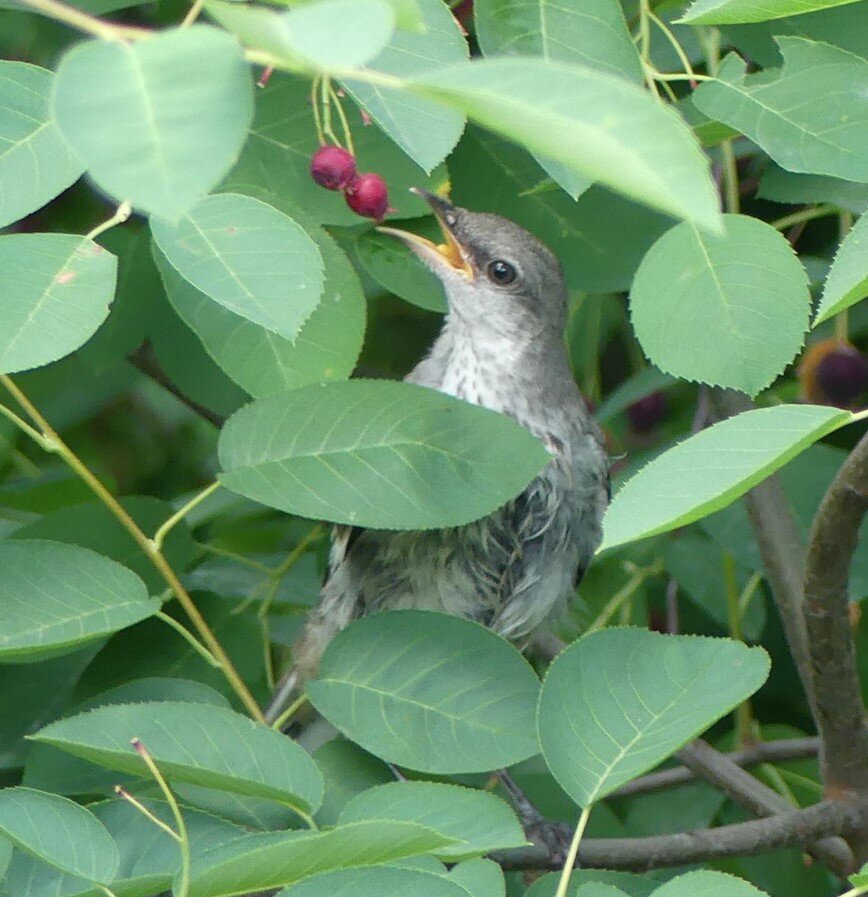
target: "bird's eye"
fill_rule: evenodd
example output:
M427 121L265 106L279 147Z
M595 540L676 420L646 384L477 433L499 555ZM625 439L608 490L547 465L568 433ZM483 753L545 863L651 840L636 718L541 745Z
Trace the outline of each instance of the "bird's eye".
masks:
M503 286L510 284L516 279L517 275L515 267L511 264L503 260L494 260L487 266L487 275L492 282L498 285Z

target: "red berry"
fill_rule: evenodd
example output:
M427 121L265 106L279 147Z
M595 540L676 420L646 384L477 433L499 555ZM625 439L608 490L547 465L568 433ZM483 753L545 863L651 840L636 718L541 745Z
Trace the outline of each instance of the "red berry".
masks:
M860 351L853 346L842 343L823 357L819 363L816 376L819 387L830 402L836 405L849 406L857 401L868 385L868 363Z
M382 220L389 209L388 202L387 187L383 178L374 173L367 173L359 176L350 184L345 193L346 201L349 207L360 216L372 218L378 221Z
M629 405L626 410L628 421L632 430L638 433L646 433L653 429L665 416L668 409L665 395L659 391L655 391Z
M311 158L310 169L312 178L321 186L330 190L341 190L349 186L356 177L356 166L354 156L346 150L338 146L329 145L320 147Z

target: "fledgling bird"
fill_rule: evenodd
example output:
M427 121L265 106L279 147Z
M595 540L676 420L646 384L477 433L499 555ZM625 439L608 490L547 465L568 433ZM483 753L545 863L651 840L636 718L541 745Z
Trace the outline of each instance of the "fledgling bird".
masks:
M499 216L468 211L420 189L417 193L431 205L446 238L442 246L411 233L387 227L379 228L407 244L443 282L449 306L441 332L427 356L405 379L512 416L545 443L553 459L518 497L480 520L455 528L416 532L385 531L335 526L328 573L319 600L295 649L293 674L277 690L268 715L275 719L292 689L315 672L321 655L333 636L356 618L380 610L413 608L441 611L480 622L509 639L521 642L549 619L563 612L601 539L601 519L609 498L608 462L600 434L574 382L563 339L567 294L560 263L550 250L524 229Z

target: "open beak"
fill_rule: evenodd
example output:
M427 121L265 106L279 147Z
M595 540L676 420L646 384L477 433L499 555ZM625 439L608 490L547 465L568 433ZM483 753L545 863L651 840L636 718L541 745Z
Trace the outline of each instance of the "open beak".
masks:
M454 220L455 208L450 202L435 194L419 188L411 188L411 192L416 194L430 205L444 236L444 242L439 244L411 232L385 226L377 227L378 231L398 238L436 271L446 265L450 269L461 274L471 281L474 279L474 272L462 247L455 237L450 222Z

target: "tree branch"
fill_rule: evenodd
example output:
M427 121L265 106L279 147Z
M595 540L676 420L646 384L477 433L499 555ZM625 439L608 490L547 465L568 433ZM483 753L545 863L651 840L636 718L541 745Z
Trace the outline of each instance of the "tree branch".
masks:
M802 538L789 501L777 476L771 476L747 493L744 499L762 558L765 571L795 665L810 707L814 712L813 678L808 647L808 638L802 607L803 586L802 581L805 564L805 553ZM724 418L755 408L753 402L743 394L734 391L717 389L715 393L715 403Z
M700 739L683 747L678 753L678 757L688 767L736 803L753 814L762 817L791 812L793 807L787 800L743 769L726 756ZM825 837L807 846L807 851L842 878L856 870L855 861L846 841L837 837Z
M730 857L758 855L783 848L806 846L828 835L844 835L857 831L868 822L868 808L852 802L824 801L808 808L712 829L648 837L620 839L585 839L580 846L577 865L583 867L644 871L710 861ZM490 855L506 870L555 870L560 868L541 847L500 852Z
M848 579L863 517L868 511L868 437L867 433L845 461L823 498L812 525L805 570L803 607L814 677L815 717L822 744L821 761L826 794L831 797L865 797L868 792L868 732L849 618Z
M128 356L128 361L135 367L172 395L193 412L219 429L225 422L225 417L211 410L185 395L171 380L162 368L157 360L150 344L147 340L144 344Z
M741 750L724 755L740 767L749 767L761 764L815 757L819 749L819 739L815 737L807 737L757 743ZM650 793L665 789L677 787L698 780L696 773L684 766L680 766L651 773L633 780L622 786L610 795L610 798L621 798Z

